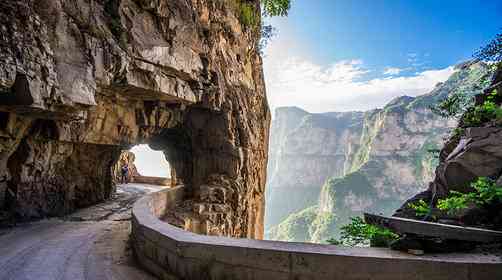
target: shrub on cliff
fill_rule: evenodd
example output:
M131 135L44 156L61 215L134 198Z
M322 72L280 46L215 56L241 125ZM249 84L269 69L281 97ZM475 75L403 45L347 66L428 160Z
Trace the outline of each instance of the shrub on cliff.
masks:
M462 126L466 127L473 126L477 126L487 121L500 117L501 111L497 111L499 102L494 102L499 99L496 92L489 95L486 102L480 105L474 106L474 99L471 93L460 91L448 96L436 104L431 105L430 108L433 112L443 117L450 118L458 118L462 117ZM476 81L478 89L483 90L489 85L492 78L492 74L496 69L501 67L502 57L502 33L500 33L487 45L483 47L474 54L475 61L483 61L490 65L489 75L485 75Z
M259 13L256 6L245 0L230 0L230 4L237 11L240 22L246 27L257 32L260 25ZM291 0L261 0L262 14L264 17L287 16L291 5ZM261 25L260 38L257 48L260 53L262 52L270 40L275 34L275 28L270 25Z
M483 47L477 52L475 53L475 57L476 57L481 60L488 61L497 62L501 62L502 60L502 33L500 33L496 35L496 37L490 43Z
M341 228L341 236L340 240L332 239L327 240L327 242L334 245L357 246L385 247L389 247L390 243L395 240L397 240L399 236L388 229L383 228L373 225L368 224L360 217L352 217L350 223L346 225Z
M262 0L261 2L263 6L264 15L267 16L287 16L289 10L291 6L291 0Z
M461 210L467 209L469 205L475 205L481 208L494 203L502 204L502 186L498 186L494 180L484 177L480 177L474 181L470 185L473 191L468 193L463 193L455 191L451 191L447 197L437 201L437 209L451 216L459 214ZM417 217L424 217L430 215L432 212L433 205L428 204L423 199L415 203L409 203L408 206L415 211ZM434 221L437 217L432 217Z

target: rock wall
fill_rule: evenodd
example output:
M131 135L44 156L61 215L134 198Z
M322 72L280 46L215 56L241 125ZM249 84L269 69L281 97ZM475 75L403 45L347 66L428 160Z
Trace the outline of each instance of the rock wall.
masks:
M117 161L113 167L112 168L113 183L120 183L122 179L122 171L121 173L122 168L126 163L128 167L128 179L132 181L134 177L139 176L141 176L140 175L134 163L136 157L135 154L129 151L122 151Z
M176 279L207 280L224 279L228 280L303 279L330 280L334 279L355 280L365 279L380 280L419 280L428 279L443 280L498 279L502 278L502 257L495 253L485 252L476 254L470 253L459 253L447 255L439 255L430 254L418 256L377 248L354 248L301 243L240 239L200 235L182 230L158 219L173 211L177 204L182 203L184 188L179 186L148 194L135 203L132 212L131 246L142 267L161 279L178 280Z
M258 33L239 22L239 11L224 1L190 0L161 0L153 1L131 0L60 0L22 1L9 0L0 2L0 168L0 208L22 219L64 214L74 209L108 198L114 190L111 170L122 150L139 143L148 143L152 148L165 151L174 170L176 181L189 185L188 198L201 202L200 186L219 177L225 177L233 193L227 202L230 210L226 213L229 222L217 234L257 238L262 237L268 134L270 115L266 100L261 61L257 48ZM251 1L258 10L259 1Z
M269 152L269 173L267 193L267 215L266 220L267 226L276 225L288 215L317 203L322 186L329 176L342 176L350 170L353 155L360 145L359 141L361 137L364 116L364 112L312 114L295 107L277 108L271 129L272 133ZM289 199L284 199L286 195Z
M467 123L463 120L463 115L457 128L459 132L448 139L440 152L440 161L435 171L435 177L424 192L419 193L407 201L396 211L395 216L411 218L417 218L414 210L407 207L408 203L423 200L434 205L438 199L447 197L451 191L466 193L473 191L470 184L480 177L486 177L495 181L497 186L502 186L502 130L500 117L483 121L474 126ZM444 217L445 213L438 213L438 217L453 220L457 220L466 225L486 227L496 230L502 230L502 219L501 204L496 202L482 206L469 206L466 210L452 216ZM502 68L499 64L496 72L491 80L491 85L480 94L476 96L476 105L482 105L489 95L495 93L494 102L498 107L502 107Z

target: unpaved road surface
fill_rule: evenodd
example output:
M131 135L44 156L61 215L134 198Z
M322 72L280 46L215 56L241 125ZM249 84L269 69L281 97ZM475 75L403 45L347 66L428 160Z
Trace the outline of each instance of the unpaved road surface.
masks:
M145 193L160 189L161 187L136 184L119 185L114 199L89 208L83 209L67 217L60 219L52 219L20 225L0 232L0 280L7 280L13 279L20 280L77 280L81 279L92 280L108 279L125 280L137 279L142 280L152 280L156 279L136 266L129 247L130 219L130 210L133 203Z

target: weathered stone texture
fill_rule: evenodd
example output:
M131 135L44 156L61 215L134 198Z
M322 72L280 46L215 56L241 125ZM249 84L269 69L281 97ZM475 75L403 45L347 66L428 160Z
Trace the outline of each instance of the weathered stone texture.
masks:
M112 166L112 171L113 181L116 183L120 183L122 178L122 167L127 164L128 168L128 179L133 182L134 177L139 176L141 176L140 175L134 163L136 158L135 154L130 151L124 150L126 151L122 151L117 161L113 167Z
M500 120L492 120L474 127L467 127L461 122L459 127L463 131L460 135L452 136L445 144L440 153L440 161L435 173L435 177L427 190L409 199L394 215L400 217L407 217L416 218L414 210L407 207L408 203L422 199L428 202L433 201L447 197L453 191L466 193L473 191L470 184L480 177L487 177L498 182L502 182L502 129ZM457 219L468 225L483 226L488 226L493 229L502 230L502 216L500 212L500 204L495 203L481 207L471 206L454 217L446 217ZM486 96L496 89L499 93L502 92L502 73L500 68L493 77L492 84L484 93L476 96L477 104L484 102ZM500 107L500 102L496 101Z
M380 248L354 248L304 243L269 241L199 235L179 229L157 219L170 213L177 204L182 203L184 187L178 186L149 194L137 201L132 209L132 240L131 245L141 266L161 279L221 279L236 280L247 279L251 280L274 279L342 279L347 280L366 279L381 280L466 279L499 279L502 275L502 257L486 252L475 254L469 253L417 256Z
M232 210L227 213L231 222L216 233L244 237L261 237L263 229L264 194L268 135L270 115L265 95L261 59L256 49L258 34L240 24L235 10L225 1L191 0L161 0L153 1L131 0L60 0L24 1L8 0L0 2L0 179L0 208L25 218L65 213L75 208L106 199L114 190L111 167L118 159L120 151L138 143L147 143L155 149L164 151L173 169L174 181L189 186L188 196L195 202L201 202L199 187L219 177L227 179L232 193L225 204Z

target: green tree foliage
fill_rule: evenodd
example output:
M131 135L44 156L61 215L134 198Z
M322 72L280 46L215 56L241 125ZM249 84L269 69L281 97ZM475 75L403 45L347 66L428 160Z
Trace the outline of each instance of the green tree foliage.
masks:
M230 0L230 3L238 12L240 22L247 28L257 31L260 26L260 19L258 10L256 6L246 0ZM264 17L283 16L287 16L291 5L291 0L261 0L262 10L262 14ZM260 32L260 39L257 47L259 52L262 53L268 43L275 34L275 28L270 25L262 25Z
M340 240L332 239L327 240L327 242L334 245L357 246L366 246L370 245L373 247L388 247L391 242L398 239L398 235L387 229L365 223L361 217L352 217L350 223L346 225L341 228L341 236Z
M258 25L259 21L255 7L251 4L245 2L241 2L243 3L240 3L240 20L243 25L249 27L253 27Z
M474 106L473 98L464 92L459 92L449 96L437 104L430 107L433 112L443 117L452 118L458 118L466 112L465 118L464 122L465 126L474 126L483 123L484 121L493 119L497 114L496 106L493 99L486 103L479 106ZM502 60L502 33L500 33L487 45L483 47L474 54L475 59L496 63L491 66L495 68L499 67ZM487 81L491 76L490 74L489 76L485 76L478 82L480 89L489 81Z
M474 56L480 60L496 62L501 62L502 60L502 33L498 33L500 34L497 34L495 39L492 40L489 44L482 48L477 52L476 52Z
M502 203L502 186L497 186L495 181L490 179L486 177L481 177L471 184L471 187L475 189L475 194L473 197L473 202L480 206L482 206L494 202Z
M265 25L263 26L262 27L261 34L261 38L258 46L258 50L260 51L261 55L263 51L272 38L276 33L276 29L271 25Z
M457 118L461 116L465 112L465 108L472 103L472 97L470 97L464 93L458 93L449 96L442 101L437 104L430 106L431 111L436 114L442 117L447 118Z
M469 127L478 126L486 122L493 120L502 120L502 109L497 105L495 101L498 97L498 93L497 90L493 90L491 94L487 97L483 104L472 107L465 113L462 119L463 125L465 127Z
M290 8L291 6L291 0L261 0L261 1L263 8L263 12L265 16L287 16Z
M445 211L447 214L452 215L458 214L461 210L466 209L471 203L480 207L493 203L502 203L502 186L498 186L495 181L486 177L480 177L475 181L470 184L474 191L475 192L463 193L455 191L451 191L448 197L443 199L439 199L437 203L437 208L442 211ZM426 216L426 215L431 212L430 206L425 201L421 200L416 203L409 203L408 207L414 209L418 217Z
M445 199L442 199L438 200L438 204L437 206L440 210L444 211L448 214L450 215L454 215L458 213L460 211L468 207L468 203L471 199L472 194L464 194L459 192L453 191L451 191L449 197Z
M422 199L415 203L409 203L408 206L409 207L416 211L415 212L416 216L420 217L424 217L428 215L431 211L430 205L427 203Z

